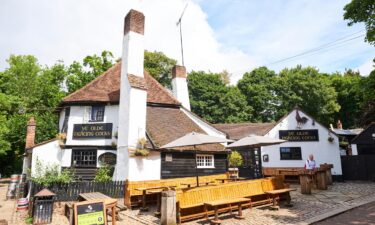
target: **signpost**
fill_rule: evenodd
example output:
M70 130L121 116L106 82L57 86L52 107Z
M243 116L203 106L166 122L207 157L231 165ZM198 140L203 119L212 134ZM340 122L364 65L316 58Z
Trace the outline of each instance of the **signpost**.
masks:
M74 206L74 211L75 225L107 225L106 216L106 212L103 201L85 201L83 202L75 203Z
M97 123L93 124L74 124L73 133L73 139L93 139L97 138L112 139L112 123Z
M319 141L319 137L318 130L316 129L310 129L308 130L279 130L279 138L291 142L306 142Z

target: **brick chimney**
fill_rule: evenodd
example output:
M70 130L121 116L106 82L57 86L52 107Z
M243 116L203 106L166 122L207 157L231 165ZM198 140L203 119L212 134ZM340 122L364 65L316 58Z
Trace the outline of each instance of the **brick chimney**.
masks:
M130 158L129 148L136 148L140 139L145 138L146 118L147 95L146 84L144 77L144 29L145 17L143 13L132 9L128 13L125 18L124 26L123 47L121 70L120 97L119 106L118 140L117 145L117 162L114 175L114 180L140 180L145 178L139 175L143 173L142 169L132 165L134 158Z
M187 77L186 68L183 66L175 65L172 70L172 84L173 94L181 103L186 109L190 110L189 91L188 93Z
M343 128L342 124L340 120L338 120L337 123L337 129L343 129Z
M28 149L34 146L35 144L35 139L36 127L36 123L34 117L30 117L28 122L27 124L26 141L25 149Z

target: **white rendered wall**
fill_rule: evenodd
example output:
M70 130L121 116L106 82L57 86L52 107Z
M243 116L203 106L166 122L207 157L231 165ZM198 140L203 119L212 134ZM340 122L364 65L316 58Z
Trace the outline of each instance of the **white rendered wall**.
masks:
M134 166L133 159L130 159L128 148L137 148L138 140L145 137L146 127L146 117L147 95L146 90L139 89L131 87L128 80L128 75L130 74L144 78L144 35L130 31L124 35L123 42L123 46L121 70L120 101L118 115L120 114L118 126L117 161L113 179L116 180L136 179L137 180L149 177L148 174L159 173L160 178L160 165L155 168L146 166L149 162L143 159L137 165L139 166Z
M71 161L72 153L72 149L62 149L61 166L62 167L71 167Z
M105 105L104 120L101 122L90 122L88 117L90 109L91 111L91 106L72 106L70 110L70 115L68 124L67 139L65 145L84 145L101 146L108 145L108 146L112 145L112 142L117 142L117 139L114 137L117 130L118 120L118 105ZM74 124L91 124L93 123L112 123L112 139L103 139L105 138L97 139L93 138L83 139L73 139L73 132Z
M60 171L61 169L61 163L62 153L61 149L59 145L59 141L56 140L45 144L40 146L34 147L32 151L31 176L35 176L36 174L36 165L37 161L41 162L41 163L43 167L44 168L48 166L57 165Z
M218 130L200 118L189 111L185 109L181 108L182 111L191 119L204 131L208 134L208 135L217 137L226 138L226 134Z
M189 96L188 87L187 83L186 78L176 77L172 79L172 88L173 94L177 99L177 100L181 102L184 107L190 111L190 105Z
M319 142L288 142L278 145L262 147L261 152L263 159L263 155L268 154L269 158L269 162L262 162L262 167L304 167L304 164L310 154L313 154L317 164L327 163L335 165L332 171L332 175L342 175L342 171L338 137L332 133L331 136L335 139L332 143L328 141L329 131L318 123L316 121L312 126L312 118L307 117L303 112L299 111L299 115L309 118L305 125L302 126L301 130L310 129L317 129L319 136ZM279 138L279 130L297 130L297 123L295 118L296 114L296 111L294 111L278 124L269 132L265 136L273 138ZM280 160L280 147L301 147L302 160Z
M352 151L352 155L358 155L357 144L351 144Z
M161 171L161 156L160 152L153 151L146 157L130 157L129 160L129 166L131 169L129 174L128 179L133 181L152 180L158 180L162 178L160 177Z

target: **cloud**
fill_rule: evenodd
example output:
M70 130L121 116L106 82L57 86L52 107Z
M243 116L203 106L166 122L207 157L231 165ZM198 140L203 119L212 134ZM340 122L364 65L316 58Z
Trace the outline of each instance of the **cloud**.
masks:
M364 63L357 68L355 68L361 72L359 73L366 76L368 75L372 72L371 71L375 70L375 66L373 60L368 60L368 61Z
M240 79L243 73L262 65L293 55L336 39L362 29L363 25L348 27L342 19L342 9L347 1L306 1L298 0L292 1L275 0L271 1L215 0L215 4L207 0L190 1L182 22L185 63L188 70L207 70L219 72L225 69L232 73L233 83ZM142 9L146 15L145 49L160 51L171 57L181 61L179 30L176 23L186 3L186 0L117 0L109 1L93 0L87 1L65 0L37 0L33 1L21 0L3 0L0 9L0 70L6 67L5 59L11 54L31 54L36 56L42 64L50 65L61 59L67 64L91 54L98 54L103 50L112 51L117 58L121 56L124 17L130 8ZM373 57L375 49L360 38L341 47L317 54L270 66L271 69L277 70L299 64L316 66L324 72L342 71L346 68L358 68Z

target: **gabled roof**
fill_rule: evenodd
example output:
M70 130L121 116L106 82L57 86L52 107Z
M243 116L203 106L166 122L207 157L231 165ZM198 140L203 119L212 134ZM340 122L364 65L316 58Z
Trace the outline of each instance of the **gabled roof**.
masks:
M374 131L375 129L375 122L370 123L362 132L361 132L355 137L353 138L351 142L355 144L358 144L359 140L361 137L362 136L366 135L367 132L371 130L370 129L374 127Z
M148 106L147 109L146 132L151 142L158 148L183 136L193 131L206 134L201 128L182 111L178 108L164 107L160 107ZM195 147L199 151L224 151L224 146L220 144L210 144L208 145L203 145ZM193 150L192 147L177 148L174 150Z
M74 92L67 96L62 100L62 104L64 105L90 103L118 103L120 98L120 91L121 69L121 62L117 63L101 75L80 89ZM153 103L175 105L180 105L181 103L146 71L144 71L144 77L146 82L147 96L147 103Z
M258 135L263 136L271 129L275 126L275 123L235 123L233 124L213 124L214 127L228 134L230 139L234 139L237 140L247 136L251 134L255 134Z

